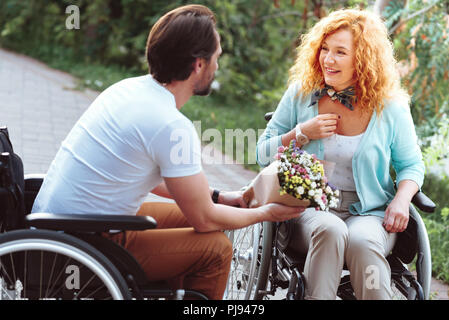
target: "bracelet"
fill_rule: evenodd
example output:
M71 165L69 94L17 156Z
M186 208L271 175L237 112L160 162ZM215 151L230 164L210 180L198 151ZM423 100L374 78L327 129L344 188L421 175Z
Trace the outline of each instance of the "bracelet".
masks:
M214 203L218 203L218 198L220 191L216 189L214 189L212 196L212 200Z

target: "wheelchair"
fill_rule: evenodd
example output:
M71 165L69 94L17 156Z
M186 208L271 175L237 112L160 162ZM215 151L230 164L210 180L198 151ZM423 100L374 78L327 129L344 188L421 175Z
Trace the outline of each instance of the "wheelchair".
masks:
M208 299L204 294L191 290L170 290L164 281L150 282L134 257L120 245L101 235L106 233L153 229L157 224L153 218L127 215L69 214L31 213L31 208L43 181L44 175L24 175L22 159L14 153L6 126L0 128L0 300L61 300L69 299L83 300L162 299L179 300L187 298L192 299Z
M295 251L289 242L293 230L291 222L263 222L243 229L231 231L230 236L233 243L233 261L228 283L227 298L232 299L258 300L269 299L273 296L277 299L294 300L300 300L304 299L306 283L303 273L306 256ZM435 211L435 205L423 192L418 192L412 199L409 222L406 230L399 234L394 248L387 257L391 270L391 285L394 299L401 300L429 300L431 278L431 252L427 232L422 219L416 208L429 213ZM345 266L337 292L337 297L342 300L356 300L350 281L349 272ZM265 120L270 121L273 112L265 114Z

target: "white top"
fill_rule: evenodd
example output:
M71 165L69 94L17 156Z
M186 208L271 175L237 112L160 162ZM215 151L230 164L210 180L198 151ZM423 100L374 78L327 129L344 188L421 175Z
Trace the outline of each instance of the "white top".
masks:
M197 174L202 170L200 141L192 123L177 109L174 97L169 91L155 81L150 75L123 80L113 85L100 94L77 122L63 142L50 167L31 212L109 214L125 214L134 215L150 191L162 182L162 177L179 177Z
M327 177L329 182L340 190L345 191L356 191L355 183L353 178L352 159L363 135L363 133L355 136L347 136L335 134L333 136L323 139L324 153L324 160L334 162L335 164L335 168L331 177Z

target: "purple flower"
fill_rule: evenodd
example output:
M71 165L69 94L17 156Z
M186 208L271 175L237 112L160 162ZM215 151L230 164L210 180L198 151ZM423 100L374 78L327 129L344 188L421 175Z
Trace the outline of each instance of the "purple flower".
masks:
M327 185L333 190L331 191L335 191L337 188L335 186L328 182Z

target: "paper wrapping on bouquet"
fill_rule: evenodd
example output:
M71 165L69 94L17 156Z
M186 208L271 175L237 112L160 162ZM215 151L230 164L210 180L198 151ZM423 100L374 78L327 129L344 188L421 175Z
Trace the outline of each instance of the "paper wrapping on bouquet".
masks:
M278 168L280 161L276 160L260 172L244 192L243 196L245 200L250 208L258 207L270 203L278 203L290 206L298 206L309 207L311 203L310 200L300 200L288 194L280 195L280 187L278 175ZM328 178L331 176L336 163L319 160L323 165L325 174Z

